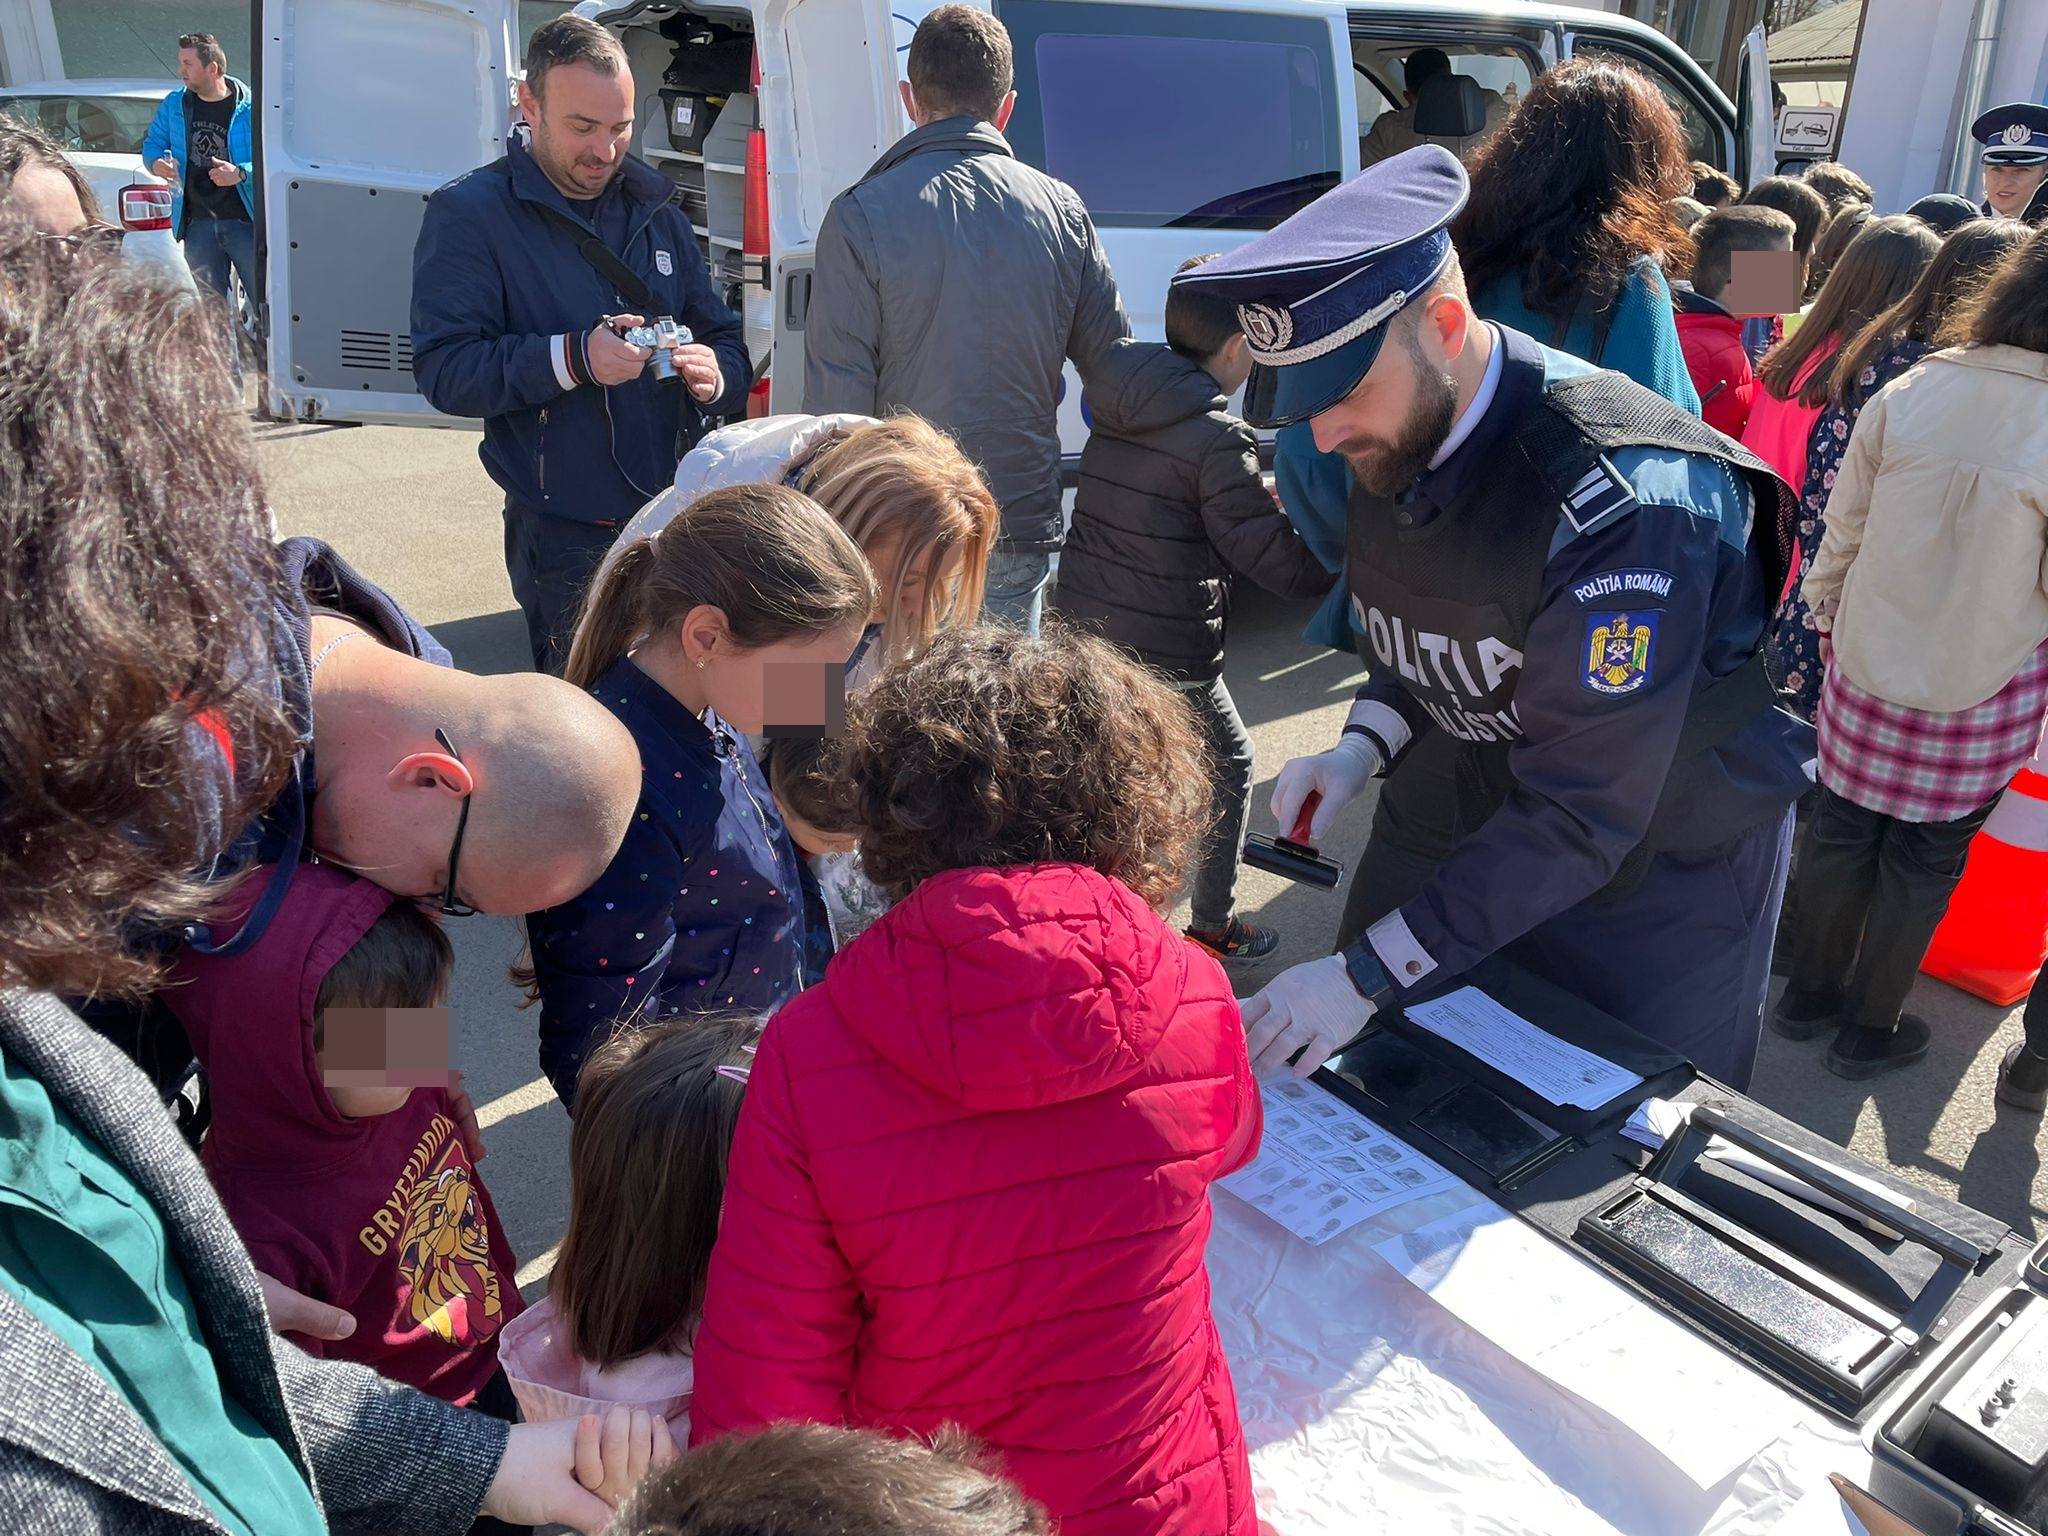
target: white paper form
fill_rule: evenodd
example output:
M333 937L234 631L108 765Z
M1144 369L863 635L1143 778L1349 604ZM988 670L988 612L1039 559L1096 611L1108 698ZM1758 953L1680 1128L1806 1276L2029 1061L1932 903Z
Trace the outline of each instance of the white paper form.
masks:
M1384 1210L1456 1185L1457 1179L1342 1101L1311 1084L1291 1077L1261 1085L1265 1132L1255 1161L1220 1181L1221 1185L1309 1244L1318 1245Z
M1800 1420L1795 1400L1490 1202L1483 1202L1376 1246L1378 1255L1450 1313L1562 1389L1604 1413L1648 1444L1701 1490L1712 1489Z
M1556 1037L1509 1010L1475 987L1463 987L1432 1001L1406 1006L1405 1017L1499 1070L1556 1105L1594 1110L1643 1081L1641 1076Z

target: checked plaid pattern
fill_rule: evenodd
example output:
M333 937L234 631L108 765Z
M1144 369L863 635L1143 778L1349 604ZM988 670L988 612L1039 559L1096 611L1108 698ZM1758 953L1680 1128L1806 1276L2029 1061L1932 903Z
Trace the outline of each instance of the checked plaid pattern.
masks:
M1821 782L1863 808L1909 822L1924 823L1956 820L1972 812L2002 790L2037 749L2048 704L2048 643L2041 645L1997 695L1960 712L1936 713L1895 705L1862 690L1831 665L1824 675L1817 718Z

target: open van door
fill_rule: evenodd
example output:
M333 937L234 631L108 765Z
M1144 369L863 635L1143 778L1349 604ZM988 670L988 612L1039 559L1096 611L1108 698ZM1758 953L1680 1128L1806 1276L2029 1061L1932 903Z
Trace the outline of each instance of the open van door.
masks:
M261 193L268 316L268 390L274 414L298 419L431 425L468 425L433 411L412 377L410 318L413 251L427 196L445 181L501 156L516 110L518 26L515 0L259 0L257 171Z
M1775 127L1765 28L1760 24L1746 35L1740 55L1736 107L1739 163L1745 189L1774 174L1776 170Z
M975 0L1003 20L1015 47L1019 104L1005 132L1020 159L1074 185L1088 204L1139 336L1160 338L1167 281L1186 257L1241 245L1358 170L1358 134L1346 8L1329 0L993 0ZM767 0L756 29L763 118L767 128L775 300L771 410L792 411L801 407L803 339L816 234L830 203L910 127L897 90L917 23L941 0ZM1074 454L1085 435L1078 384L1069 368L1061 411L1061 439Z

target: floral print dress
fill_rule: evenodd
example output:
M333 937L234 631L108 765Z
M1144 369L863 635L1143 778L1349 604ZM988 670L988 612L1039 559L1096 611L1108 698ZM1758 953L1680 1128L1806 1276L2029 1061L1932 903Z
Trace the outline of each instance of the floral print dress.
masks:
M1777 641L1787 689L1794 695L1793 708L1810 721L1818 708L1824 669L1820 654L1819 635L1801 591L1804 576L1816 557L1825 533L1825 509L1863 403L1933 350L1925 343L1908 340L1895 343L1860 374L1858 405L1851 407L1828 406L1817 420L1811 438L1796 533L1795 569L1776 619Z

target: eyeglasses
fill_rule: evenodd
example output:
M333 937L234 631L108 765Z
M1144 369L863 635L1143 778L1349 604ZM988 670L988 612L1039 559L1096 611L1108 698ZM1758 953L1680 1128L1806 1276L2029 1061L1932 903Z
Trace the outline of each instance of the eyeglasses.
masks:
M438 910L443 916L458 917L477 915L478 909L459 899L456 892L459 863L472 796L464 795L449 856L445 889L438 903ZM433 733L437 742L458 764L463 760L444 728L437 727Z
M83 256L101 257L115 255L120 251L127 231L119 226L103 223L89 224L69 233L61 234L42 233L42 238L62 247L66 254L75 258Z

